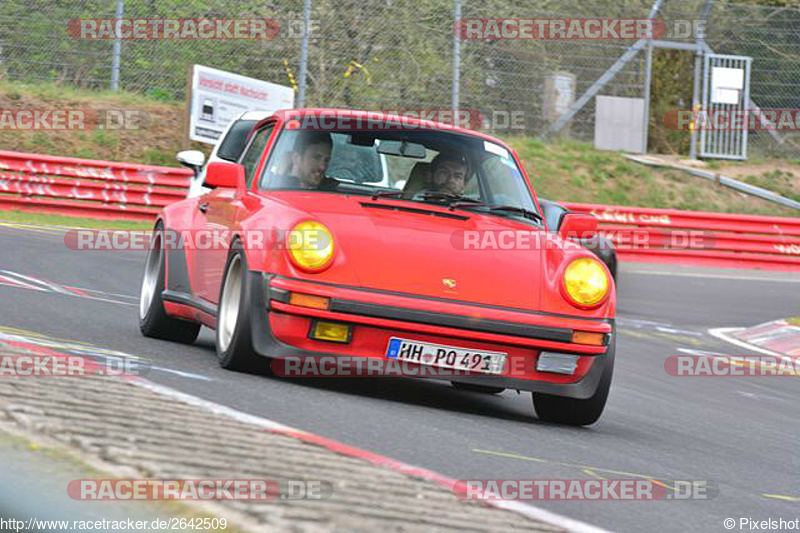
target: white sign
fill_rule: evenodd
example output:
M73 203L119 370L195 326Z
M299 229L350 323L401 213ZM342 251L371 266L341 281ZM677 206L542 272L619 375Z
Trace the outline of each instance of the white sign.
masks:
M715 67L712 70L712 103L719 104L731 104L735 105L739 104L740 94L744 87L744 69Z
M574 91L575 78L571 76L556 75L554 78L554 85L556 94L555 105L555 111L558 116L564 115L567 112L574 101L575 96Z
M229 123L243 112L254 110L273 112L282 109L291 109L294 105L294 92L292 88L263 81L199 65L194 65L192 80L190 122L190 139L214 145Z

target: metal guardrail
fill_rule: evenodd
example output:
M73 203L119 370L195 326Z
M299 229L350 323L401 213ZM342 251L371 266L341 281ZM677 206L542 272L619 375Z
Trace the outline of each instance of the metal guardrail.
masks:
M664 167L684 171L691 175L716 182L732 189L792 208L800 210L800 202L782 196L774 192L763 188L748 184L712 171L701 170L690 166L660 161L655 161L645 156L623 155L628 159L641 164L654 167Z
M82 159L5 151L0 151L0 209L15 209L58 214L77 215L103 219L153 219L160 208L185 198L192 172L186 169Z
M615 244L620 260L679 263L726 267L761 268L773 270L800 270L800 218L760 216L602 205L566 203L566 207L575 212L594 214L599 219L601 232Z

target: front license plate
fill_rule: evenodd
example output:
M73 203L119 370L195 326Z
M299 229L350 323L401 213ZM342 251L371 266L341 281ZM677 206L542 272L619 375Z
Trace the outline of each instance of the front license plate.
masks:
M389 342L386 354L387 358L419 363L438 367L490 374L502 374L508 354L504 353L476 350L398 338L392 337Z

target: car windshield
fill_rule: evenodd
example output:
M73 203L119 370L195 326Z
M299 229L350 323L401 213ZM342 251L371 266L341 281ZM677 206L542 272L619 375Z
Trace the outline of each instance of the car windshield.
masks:
M538 219L539 214L527 184L511 153L501 145L474 136L433 130L383 131L379 132L309 131L284 129L281 133L259 182L263 190L320 190L335 194L362 194L372 196L375 200L393 197L417 202L443 204L460 209L482 209L500 216L521 216L527 212Z

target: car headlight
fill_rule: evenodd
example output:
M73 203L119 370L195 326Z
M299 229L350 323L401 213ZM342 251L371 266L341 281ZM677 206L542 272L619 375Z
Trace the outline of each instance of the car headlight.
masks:
M319 271L329 266L334 253L334 247L333 236L326 226L316 221L305 221L297 224L287 233L287 249L291 260L296 266L308 271Z
M594 307L601 303L609 293L610 287L610 282L603 265L594 259L586 258L580 258L571 262L564 271L563 280L563 288L570 301L580 307Z

